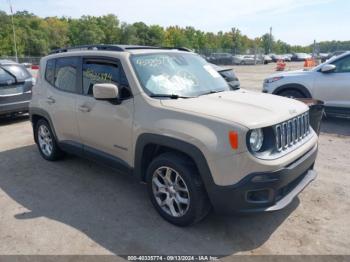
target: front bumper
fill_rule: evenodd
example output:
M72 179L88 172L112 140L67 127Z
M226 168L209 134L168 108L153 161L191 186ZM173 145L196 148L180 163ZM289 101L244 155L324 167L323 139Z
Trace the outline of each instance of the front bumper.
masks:
M289 165L281 169L271 172L265 172L249 174L236 184L229 186L216 186L209 191L209 196L216 212L221 213L246 212L251 212L272 211L279 210L285 207L312 181L316 178L317 174L313 169L314 164L317 154L317 145L301 157Z

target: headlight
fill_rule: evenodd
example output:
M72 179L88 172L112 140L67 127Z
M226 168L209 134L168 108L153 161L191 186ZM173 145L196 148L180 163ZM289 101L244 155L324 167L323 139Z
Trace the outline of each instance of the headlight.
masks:
M262 129L255 129L250 132L249 141L248 139L250 148L253 152L258 152L262 147L264 139L264 137Z
M268 83L272 83L279 80L283 79L283 76L278 76L280 77L276 77L265 79L265 81L263 82Z

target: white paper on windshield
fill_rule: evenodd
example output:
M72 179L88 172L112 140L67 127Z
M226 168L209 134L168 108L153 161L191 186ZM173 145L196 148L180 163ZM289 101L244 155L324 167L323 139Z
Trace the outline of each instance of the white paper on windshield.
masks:
M215 78L219 78L220 76L220 75L212 66L207 64L208 65L205 65L203 66L206 71L212 76Z
M189 91L193 89L194 83L192 80L184 78L178 75L172 76L161 75L155 76L152 75L148 81L145 87L153 93L170 94L174 93L174 91Z

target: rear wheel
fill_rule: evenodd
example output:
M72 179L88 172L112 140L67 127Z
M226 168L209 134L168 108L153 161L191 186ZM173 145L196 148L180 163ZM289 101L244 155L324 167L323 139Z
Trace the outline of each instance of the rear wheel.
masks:
M35 134L38 147L39 151L44 159L52 161L58 160L58 159L62 158L63 154L63 153L60 149L57 144L57 142L47 121L43 119L40 119L37 123L35 129Z
M301 92L297 90L293 89L286 89L288 90L284 90L278 93L278 95L290 98L306 98L306 96Z
M173 224L180 226L187 226L200 221L209 213L211 206L202 182L196 169L189 159L178 154L172 153L164 153L153 160L149 166L147 172L147 180L148 192L152 203L157 211L164 219Z

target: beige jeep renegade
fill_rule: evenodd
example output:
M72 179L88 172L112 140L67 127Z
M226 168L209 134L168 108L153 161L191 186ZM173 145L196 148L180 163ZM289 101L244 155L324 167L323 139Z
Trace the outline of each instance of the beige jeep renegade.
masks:
M170 49L151 47L112 45L95 45L56 50L41 60L39 77L33 91L30 111L35 141L43 158L50 160L60 159L65 152L76 154L101 162L119 170L130 173L147 184L150 199L161 216L171 223L182 226L192 224L204 218L212 208L216 211L222 213L262 211L273 211L285 207L317 176L313 168L317 152L317 136L309 124L308 106L287 98L241 90L232 90L222 77L200 56L185 49Z

